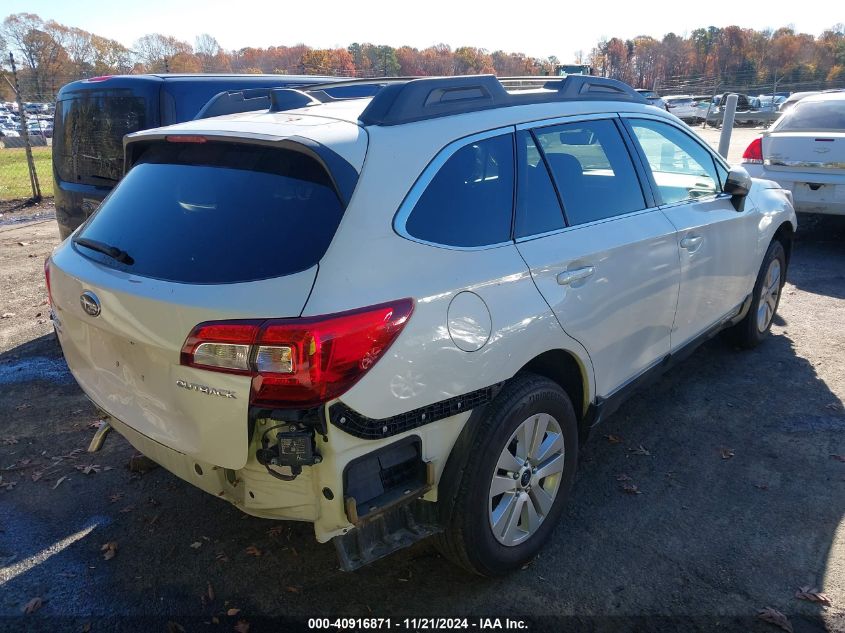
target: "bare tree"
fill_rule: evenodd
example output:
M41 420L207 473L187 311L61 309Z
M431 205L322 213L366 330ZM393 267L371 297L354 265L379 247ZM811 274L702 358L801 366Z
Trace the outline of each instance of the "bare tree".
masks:
M145 35L136 41L134 47L135 52L147 72L168 72L174 70L172 60L177 57L192 56L193 52L191 45L172 36L167 36L156 33Z

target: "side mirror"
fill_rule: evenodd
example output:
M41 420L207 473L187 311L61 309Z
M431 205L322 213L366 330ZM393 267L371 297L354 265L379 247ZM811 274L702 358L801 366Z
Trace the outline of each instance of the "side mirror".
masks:
M752 179L744 168L737 166L731 168L727 178L723 190L732 196L732 202L737 211L744 211L744 201L752 186Z

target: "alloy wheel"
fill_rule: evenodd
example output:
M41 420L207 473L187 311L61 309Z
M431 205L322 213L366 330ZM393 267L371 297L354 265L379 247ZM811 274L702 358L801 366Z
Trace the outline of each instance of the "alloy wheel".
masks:
M759 332L764 332L770 325L775 313L778 304L778 300L781 289L781 265L779 260L775 258L770 263L765 278L763 286L761 290L757 313L757 327Z
M501 453L493 473L489 491L488 511L490 526L496 539L505 546L514 546L523 542L535 533L551 510L559 489L564 465L564 440L560 425L554 417L545 413L537 413L523 421L513 433Z

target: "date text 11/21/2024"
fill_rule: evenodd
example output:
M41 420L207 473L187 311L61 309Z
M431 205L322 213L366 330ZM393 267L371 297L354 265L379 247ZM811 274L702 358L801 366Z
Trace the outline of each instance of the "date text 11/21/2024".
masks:
M410 631L431 630L528 630L528 625L524 620L507 618L445 618L424 617L420 618L404 618L400 619L382 618L309 618L307 627L312 630L347 630L378 629L387 630L394 629Z

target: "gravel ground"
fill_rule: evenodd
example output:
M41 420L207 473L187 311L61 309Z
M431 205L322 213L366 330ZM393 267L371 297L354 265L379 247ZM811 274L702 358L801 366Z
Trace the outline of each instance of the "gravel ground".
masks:
M351 574L338 571L332 546L316 544L309 525L253 519L158 468L141 474L126 469L134 450L113 432L99 454L85 454L97 415L68 374L46 318L42 261L59 240L54 220L0 225L0 313L13 313L0 324L0 630L141 631L230 631L243 620L253 631L290 629L262 618L458 616L532 617L532 629L778 631L755 615L768 606L787 615L795 631L845 631L845 462L845 421L845 220L803 218L773 337L756 350L742 353L716 338L655 384L626 403L586 444L570 505L543 554L519 573L493 580L468 576L442 560L426 542ZM802 586L826 593L830 607L794 597ZM643 494L625 494L616 478L627 474ZM35 614L22 616L22 609L35 597L43 602ZM117 555L106 561L101 547L114 542Z

